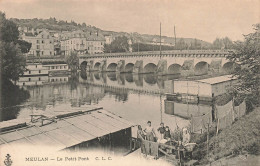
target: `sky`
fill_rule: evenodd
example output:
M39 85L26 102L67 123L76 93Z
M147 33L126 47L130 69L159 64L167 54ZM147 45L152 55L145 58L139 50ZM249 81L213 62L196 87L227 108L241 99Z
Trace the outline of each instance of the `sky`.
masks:
M86 22L87 25L95 26L104 30L108 30L124 32L137 32L143 34L159 35L160 31L160 21L162 26L162 35L174 37L174 25L176 28L176 37L195 38L207 41L212 42L217 38L228 37L232 40L243 40L243 34L247 34L253 32L252 24L260 23L260 0L0 0L0 10L6 13L7 18L47 18L54 17L58 20L74 21L78 23Z

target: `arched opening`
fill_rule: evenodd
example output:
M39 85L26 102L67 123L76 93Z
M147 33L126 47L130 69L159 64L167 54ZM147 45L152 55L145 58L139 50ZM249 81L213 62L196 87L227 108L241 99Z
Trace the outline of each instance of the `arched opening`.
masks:
M115 72L117 67L117 64L115 63L110 63L107 68L107 71L111 71Z
M100 67L101 63L97 62L96 64L95 62L94 69L95 71L99 71L100 69Z
M173 64L169 66L168 69L168 74L181 74L181 65L177 64Z
M145 74L144 77L144 81L148 84L153 85L157 83L157 76L154 74Z
M116 81L117 80L116 73L114 72L110 72L112 73L107 73L107 77L112 81Z
M143 69L144 73L155 73L157 69L157 65L156 65L153 63L147 63L149 64L145 65L144 70Z
M82 71L86 71L87 69L87 63L88 62L84 61L80 64L80 70Z
M96 80L100 80L100 73L99 72L95 72L94 75L94 76Z
M80 75L83 80L87 80L87 73L86 72L81 70L80 73Z
M134 64L132 63L128 63L125 67L125 72L133 72L134 66Z
M208 74L208 71L209 65L207 62L203 61L200 61L202 62L198 62L195 66L195 70L194 68L195 71L195 75L203 75Z
M222 68L222 72L226 74L232 74L230 73L234 72L234 68L235 64L232 62L228 62L224 64Z
M129 83L135 82L134 81L133 74L131 73L126 73L125 76L126 81Z

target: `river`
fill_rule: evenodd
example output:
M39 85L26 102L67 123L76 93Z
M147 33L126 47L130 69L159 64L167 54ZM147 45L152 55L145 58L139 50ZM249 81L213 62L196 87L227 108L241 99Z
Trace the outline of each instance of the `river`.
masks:
M6 109L10 111L2 120L29 118L31 114L40 114L49 115L60 114L74 111L85 110L91 107L102 107L107 110L132 122L144 126L149 119L156 129L162 121L173 130L177 125L182 128L183 127L189 125L189 120L182 117L188 117L192 111L194 112L204 113L211 110L210 106L201 106L184 103L174 103L174 107L175 111L165 111L164 105L165 93L171 91L172 85L172 81L180 76L159 76L151 74L136 75L132 74L100 73L87 73L81 74L79 73L78 75L57 77L43 76L36 76L32 78L25 77L21 77L17 84L18 85L29 92L30 96L26 101L22 102L18 105L14 105Z

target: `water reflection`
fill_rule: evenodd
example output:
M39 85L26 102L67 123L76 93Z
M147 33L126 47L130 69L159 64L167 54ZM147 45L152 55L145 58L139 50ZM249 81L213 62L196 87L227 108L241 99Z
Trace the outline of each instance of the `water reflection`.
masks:
M29 79L27 78L21 78L20 80L26 79L24 85L22 81L18 84L30 93L30 98L25 102L23 102L24 106L17 112L16 117L9 117L12 118L27 118L31 114L57 114L81 110L91 106L103 107L103 108L127 119L137 124L146 125L147 120L151 120L155 126L160 124L161 120L167 124L171 128L175 128L176 126L175 120L177 120L179 126L183 126L187 125L188 121L183 119L182 116L175 116L187 109L186 105L181 105L175 108L173 112L164 112L164 102L165 96L159 95L169 91L172 87L172 80L175 78L171 76L159 76L152 74L120 74L111 72L105 73L83 73L73 74L70 76L40 78L41 85L39 81L39 77Z

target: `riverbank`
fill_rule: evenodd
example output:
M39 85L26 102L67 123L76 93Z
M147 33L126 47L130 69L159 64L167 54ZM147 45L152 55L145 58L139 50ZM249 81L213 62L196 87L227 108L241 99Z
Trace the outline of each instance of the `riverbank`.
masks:
M225 128L216 135L216 128L212 127L209 132L209 147L208 158L207 155L207 137L206 133L199 135L192 135L192 142L196 142L198 144L197 148L193 151L193 158L199 160L199 164L202 165L213 163L217 164L216 160L217 161L221 161L224 163L233 160L238 162L234 165L242 165L246 162L239 162L239 156L243 158L250 156L249 158L252 158L252 161L248 160L249 164L260 158L260 106L248 114L236 121L229 127Z

